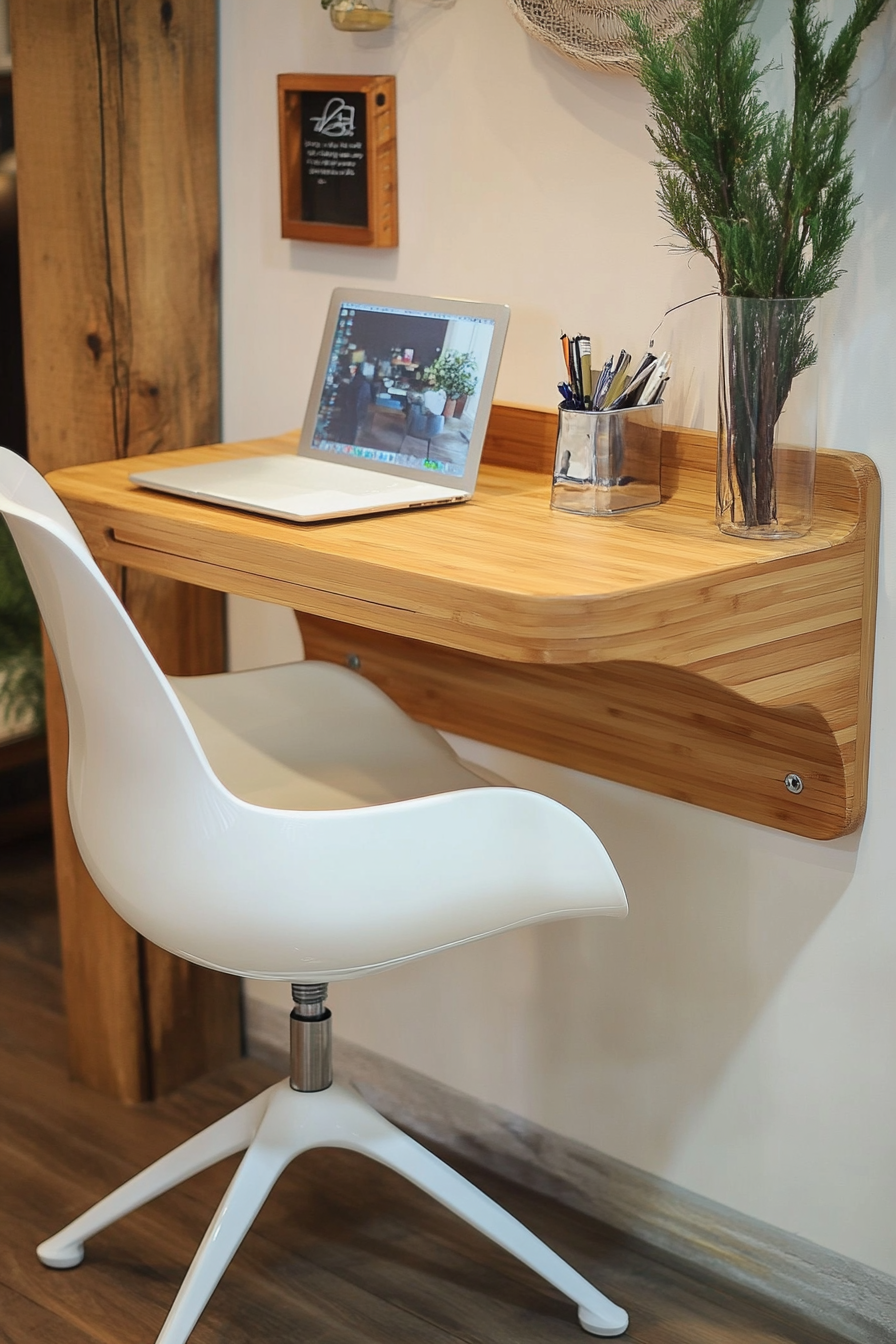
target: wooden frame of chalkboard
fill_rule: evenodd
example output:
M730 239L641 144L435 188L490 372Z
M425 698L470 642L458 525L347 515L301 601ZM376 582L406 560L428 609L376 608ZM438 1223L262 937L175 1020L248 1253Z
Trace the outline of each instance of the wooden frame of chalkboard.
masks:
M381 248L398 246L396 107L395 79L391 76L352 76L301 74L278 75L282 236L286 238Z

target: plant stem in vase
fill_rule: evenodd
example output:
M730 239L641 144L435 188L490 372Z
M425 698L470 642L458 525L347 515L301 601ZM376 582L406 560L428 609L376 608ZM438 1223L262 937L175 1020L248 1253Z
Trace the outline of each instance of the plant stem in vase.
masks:
M762 299L725 296L721 300L718 489L717 521L722 531L732 535L776 539L805 535L811 525L815 459L816 395L816 347L811 328L815 305L808 299Z

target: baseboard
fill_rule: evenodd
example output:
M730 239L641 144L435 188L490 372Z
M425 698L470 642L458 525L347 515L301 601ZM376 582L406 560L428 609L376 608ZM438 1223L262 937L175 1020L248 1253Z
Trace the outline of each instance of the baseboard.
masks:
M351 1082L383 1114L422 1140L428 1140L480 1166L547 1195L638 1239L657 1251L756 1295L856 1344L893 1344L896 1339L896 1282L894 1278L714 1202L538 1126L500 1108L479 1101L354 1044L336 1040L334 1062L342 1080ZM245 1007L249 1054L288 1071L287 1031L284 1011L249 999Z

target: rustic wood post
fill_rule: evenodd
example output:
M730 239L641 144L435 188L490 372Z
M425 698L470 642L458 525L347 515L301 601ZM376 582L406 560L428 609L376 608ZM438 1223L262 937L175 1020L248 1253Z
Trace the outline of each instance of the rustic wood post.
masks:
M11 12L29 456L39 470L219 440L219 248L216 88L216 3L204 0L11 0ZM105 903L86 872L74 845L65 800L67 729L57 673L48 666L48 728L71 1069L76 1078L131 1102L157 1095L240 1053L239 982L184 963L140 939ZM108 574L167 674L219 671L224 667L223 604L219 595L130 570Z

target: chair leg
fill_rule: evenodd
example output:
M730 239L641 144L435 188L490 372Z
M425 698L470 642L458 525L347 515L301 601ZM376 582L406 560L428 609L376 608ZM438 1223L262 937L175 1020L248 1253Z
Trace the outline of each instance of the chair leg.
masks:
M303 1114L308 1097L291 1091L285 1082L270 1090L268 1108L249 1147L208 1228L157 1339L156 1344L185 1344L209 1299L281 1173L295 1156L309 1146L303 1131Z
M603 1295L508 1212L421 1145L386 1120L352 1090L334 1086L332 1100L339 1107L339 1135L323 1141L323 1145L347 1147L364 1154L395 1170L520 1260L579 1306L579 1323L586 1332L603 1338L621 1335L628 1326L628 1314Z
M84 1257L84 1242L114 1222L197 1173L249 1146L265 1114L270 1094L270 1089L173 1150L119 1188L37 1248L38 1257L47 1266L59 1269L76 1267Z

